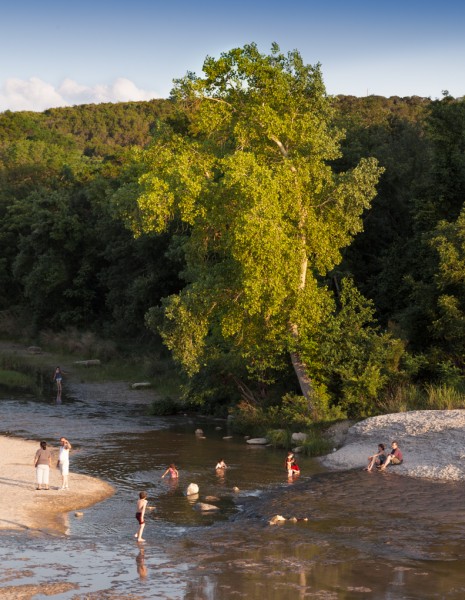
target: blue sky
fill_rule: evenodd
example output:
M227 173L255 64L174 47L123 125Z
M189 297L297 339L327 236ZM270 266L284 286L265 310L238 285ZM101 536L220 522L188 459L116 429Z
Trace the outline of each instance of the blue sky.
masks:
M306 64L321 63L328 94L335 94L440 97L446 88L455 97L465 96L465 4L446 0L434 4L410 0L385 2L381 0L325 1L302 0L214 1L102 0L67 2L26 0L22 2L9 2L2 10L0 21L0 110L43 110L50 107L92 102L138 100L169 96L173 78L182 77L189 69L200 74L204 58L255 41L263 53L269 52L272 42L276 41L284 52L295 49L300 51Z

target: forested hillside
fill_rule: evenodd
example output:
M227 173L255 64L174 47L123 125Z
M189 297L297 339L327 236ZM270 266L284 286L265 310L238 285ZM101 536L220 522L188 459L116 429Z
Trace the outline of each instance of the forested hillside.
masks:
M211 61L205 80L191 78L178 82L171 100L79 106L38 112L0 113L0 326L3 335L26 335L31 339L44 329L62 331L71 326L117 340L136 339L142 342L159 334L190 378L186 395L208 405L242 400L244 405L283 411L291 404L317 417L373 414L401 401L405 404L426 385L444 386L461 394L465 386L465 100L445 96L441 99L326 96L318 71L303 68L297 55L268 60L249 50L239 58L255 70L243 93L225 83L230 74L223 63ZM269 69L274 69L274 87L268 87Z

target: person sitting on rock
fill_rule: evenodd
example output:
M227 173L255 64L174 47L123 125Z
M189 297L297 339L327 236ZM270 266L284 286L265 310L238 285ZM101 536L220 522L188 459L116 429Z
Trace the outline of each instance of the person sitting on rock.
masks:
M371 471L375 465L380 467L384 463L386 459L385 448L384 444L380 443L378 446L378 452L373 455L368 457L368 466L364 470Z
M385 462L377 467L377 468L384 471L389 464L398 465L403 462L403 456L401 450L399 449L397 441L393 441L391 445L393 450L387 455Z

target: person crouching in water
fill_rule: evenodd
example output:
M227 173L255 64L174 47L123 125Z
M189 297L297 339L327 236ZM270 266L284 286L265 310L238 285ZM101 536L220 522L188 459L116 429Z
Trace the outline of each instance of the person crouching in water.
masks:
M289 477L300 474L300 469L296 463L295 460L294 454L290 451L289 451L286 458L285 463L285 467L287 471Z

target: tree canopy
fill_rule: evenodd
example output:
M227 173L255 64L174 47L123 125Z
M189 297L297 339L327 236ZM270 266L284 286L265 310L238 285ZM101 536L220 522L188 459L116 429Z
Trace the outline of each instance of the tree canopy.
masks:
M189 375L185 395L213 409L246 399L259 406L303 406L296 374L316 413L320 401L350 417L374 413L395 398L404 399L411 384L439 383L465 389L462 331L465 327L464 247L465 100L444 95L443 99L327 96L319 65L305 65L297 51L283 55L275 45L268 55L251 45L206 60L203 75L189 74L176 82L170 100L80 106L37 112L0 113L0 335L33 337L45 329L62 330L72 326L122 340L153 341L153 330L161 331L168 346Z
M257 379L267 381L285 365L290 354L305 397L311 398L312 388L304 353L333 305L331 294L321 279L341 261L341 251L362 228L362 212L369 207L381 170L374 159L362 159L353 169L336 173L330 163L339 157L342 132L333 125L334 112L325 90L319 65L306 66L297 50L284 55L275 45L269 55L262 55L254 44L222 54L219 59L206 58L203 78L191 73L176 82L172 95L188 119L188 135L181 135L164 126L143 158L146 173L140 178L141 192L138 202L145 230L163 230L172 219L178 219L190 228L185 244L187 284L181 293L166 300L162 335L175 356L192 375L221 349L239 354Z

